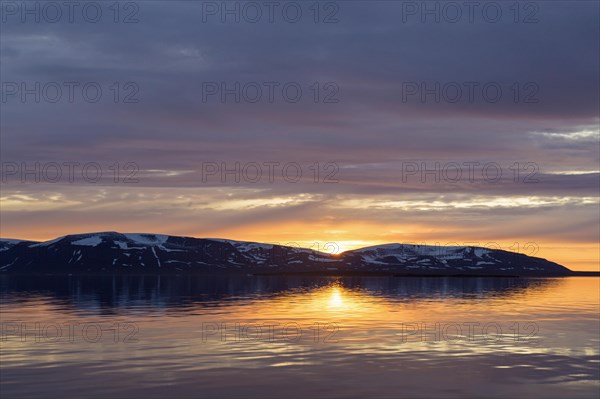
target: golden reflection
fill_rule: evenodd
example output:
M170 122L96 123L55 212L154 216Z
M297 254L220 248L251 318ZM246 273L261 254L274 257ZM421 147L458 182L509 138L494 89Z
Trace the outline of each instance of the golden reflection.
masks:
M341 281L336 279L323 286L300 290L294 290L272 298L267 301L261 300L252 303L250 312L247 306L239 308L239 313L234 307L229 309L237 314L240 318L245 319L251 314L253 318L266 321L281 320L292 322L296 320L326 322L361 324L375 319L390 320L398 319L398 308L394 303L363 288L345 286ZM403 317L417 318L418 314L409 309L404 311Z
M500 350L512 353L568 355L573 352L573 342L583 321L597 326L598 304L600 300L600 278L579 278L531 280L528 285L502 290L502 285L489 292L482 286L467 296L465 285L471 281L473 287L488 280L367 279L361 280L331 279L328 283L299 288L290 288L272 296L232 301L225 298L182 305L173 304L170 308L140 307L134 302L122 304L119 312L101 312L92 296L77 298L70 303L50 297L36 296L2 306L3 323L8 323L3 330L2 357L14 365L28 365L33 359L50 365L59 360L77 361L82 353L98 357L108 346L127 361L127 348L143 348L155 355L157 365L166 351L189 360L185 367L197 369L211 365L197 362L198 357L213 356L217 357L230 350L245 350L247 356L234 361L259 363L272 358L274 366L290 361L285 356L298 356L311 348L322 348L322 344L351 346L353 353L382 353L415 351L452 356L495 353ZM64 346L69 330L63 328L63 340L42 337L37 343L40 334L36 326L38 322L42 325L78 323L68 347ZM138 341L116 346L112 329L116 325L136 324ZM461 329L456 340L440 338L441 327L459 324ZM99 342L84 337L82 327L101 326L104 332ZM487 323L498 324L503 331L497 340L493 329L491 339L484 339L483 326ZM598 355L597 349L584 339L578 343L577 349L588 356ZM26 323L27 334L25 338L13 331L15 322ZM539 328L537 336L529 336L528 324L535 323ZM520 339L514 340L515 322L520 323ZM453 285L461 288L458 294L443 287ZM140 369L151 366L145 358L140 360ZM465 323L476 324L471 334ZM420 339L416 332L425 332L427 339ZM140 292L128 291L133 299ZM62 347L69 349L56 358ZM310 361L303 358L296 361L305 364ZM175 347L162 346L171 342ZM538 345L542 338L546 345Z
M343 307L344 303L341 290L339 286L333 286L335 287L331 287L331 292L329 302L329 307L332 308L338 308Z

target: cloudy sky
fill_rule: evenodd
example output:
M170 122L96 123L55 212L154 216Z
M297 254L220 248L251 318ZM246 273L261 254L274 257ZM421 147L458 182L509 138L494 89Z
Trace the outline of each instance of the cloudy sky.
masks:
M249 2L153 1L119 2L20 2L2 1L0 10L1 154L2 164L1 237L44 240L67 234L97 231L146 232L271 242L339 251L373 244L395 242L493 246L548 258L577 270L598 270L600 247L599 2L585 1L485 2L470 7L461 2L344 1Z

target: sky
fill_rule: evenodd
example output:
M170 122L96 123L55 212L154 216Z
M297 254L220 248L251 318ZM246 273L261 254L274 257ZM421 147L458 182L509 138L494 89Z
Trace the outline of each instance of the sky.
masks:
M0 237L43 241L67 234L101 231L139 232L271 242L333 252L392 242L488 246L544 257L576 270L600 270L600 106L599 95L600 3L593 1L482 2L468 7L469 2L313 1L200 2L193 1L73 2L0 2L0 151L2 174L0 201Z

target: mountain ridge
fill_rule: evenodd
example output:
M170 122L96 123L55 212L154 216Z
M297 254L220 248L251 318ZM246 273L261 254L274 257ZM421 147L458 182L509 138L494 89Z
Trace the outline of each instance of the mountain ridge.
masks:
M201 238L144 233L122 233L110 231L67 235L43 242L11 239L0 239L0 272L7 273L170 273L216 273L231 272L257 274L312 273L322 274L444 275L509 275L522 276L569 275L573 273L570 269L548 260L513 252L474 246L437 246L394 243L364 247L334 255L305 248L296 248L282 245L214 238Z

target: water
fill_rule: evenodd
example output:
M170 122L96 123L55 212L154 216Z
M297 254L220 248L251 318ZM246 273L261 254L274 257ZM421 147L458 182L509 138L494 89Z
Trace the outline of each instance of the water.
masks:
M250 398L401 398L470 397L508 398L595 398L600 396L600 278L585 277L545 279L491 278L331 278L305 277L105 276L38 277L0 276L2 329L1 356L1 393L5 398L34 397Z

